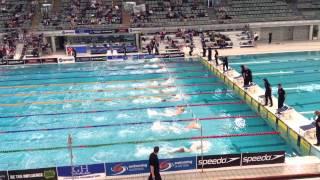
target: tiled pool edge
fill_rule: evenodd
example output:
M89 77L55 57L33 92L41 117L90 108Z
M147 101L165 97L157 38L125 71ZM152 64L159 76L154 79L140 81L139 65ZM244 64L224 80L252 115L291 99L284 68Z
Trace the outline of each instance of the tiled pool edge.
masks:
M282 137L299 152L303 155L315 155L320 158L320 151L316 147L312 145L312 142L304 137L298 132L288 126L284 120L278 117L272 112L268 109L260 104L257 98L256 100L249 92L244 90L235 83L230 77L226 75L206 60L202 58L200 58L201 63L205 65L212 72L238 95L254 110L262 117L266 120L271 127L280 132Z

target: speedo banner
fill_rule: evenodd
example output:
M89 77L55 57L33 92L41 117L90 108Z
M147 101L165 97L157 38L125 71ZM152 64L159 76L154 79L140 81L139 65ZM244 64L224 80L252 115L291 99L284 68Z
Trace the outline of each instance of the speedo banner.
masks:
M285 151L275 151L273 152L252 153L243 153L242 156L242 166L253 165L270 164L283 163L285 162Z
M229 154L225 155L213 155L200 157L197 158L197 167L198 169L205 168L216 168L225 167L240 166L241 158L241 154Z

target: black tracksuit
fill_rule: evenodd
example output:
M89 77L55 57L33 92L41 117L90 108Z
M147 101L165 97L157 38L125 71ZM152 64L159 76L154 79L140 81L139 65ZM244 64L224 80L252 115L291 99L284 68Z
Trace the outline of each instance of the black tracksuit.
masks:
M271 85L267 82L264 83L265 89L265 105L267 105L268 104L268 100L270 100L271 107L273 105L272 96L272 92Z
M283 88L279 88L278 91L278 109L282 108L284 104L285 98L285 92Z

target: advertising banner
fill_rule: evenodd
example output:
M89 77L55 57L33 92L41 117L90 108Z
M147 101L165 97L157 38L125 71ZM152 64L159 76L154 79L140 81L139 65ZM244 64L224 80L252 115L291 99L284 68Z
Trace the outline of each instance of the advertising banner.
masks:
M87 179L85 180L92 179L104 179L106 178L105 167L104 169L104 164L95 164L93 165L88 165L70 166L58 167L58 179L61 180L83 179Z
M45 58L47 59L43 59L42 62L43 63L57 63L57 59L55 58Z
M40 64L41 62L41 60L39 59L26 59L25 62L25 64Z
M22 60L8 60L8 65L13 65L24 64L24 61Z
M76 60L76 62L86 62L91 61L91 58L89 57L77 57Z
M137 174L148 173L149 171L148 162L147 160L143 160L144 161L121 162L117 163L106 163L105 168L106 166L106 175L109 176L129 175L133 174Z
M8 171L0 171L0 180L7 180L8 179L7 172Z
M283 163L285 162L285 151L275 151L273 152L252 153L243 153L242 156L242 166L253 165L270 164Z
M176 171L187 170L196 169L196 157L185 157L183 158L164 159L161 159L160 162L160 171L163 172L172 171Z
M203 158L199 157L197 159L197 168L200 169L201 169L203 165L203 168L216 168L225 167L240 166L241 160L241 155L239 154L229 154L225 155L217 155L203 156Z
M42 168L40 169L22 170L18 170L10 171L8 172L9 176L8 180L27 180L25 179L32 180L56 180L57 178L56 168Z

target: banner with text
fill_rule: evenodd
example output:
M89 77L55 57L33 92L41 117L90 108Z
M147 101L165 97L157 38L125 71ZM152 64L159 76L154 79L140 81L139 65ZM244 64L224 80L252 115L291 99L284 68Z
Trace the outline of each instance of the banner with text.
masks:
M196 169L196 157L185 157L183 158L164 159L161 159L160 162L160 171L163 172L172 171L176 171L187 170Z
M217 155L203 156L203 158L198 156L197 161L197 168L200 169L203 167L204 168L216 168L225 167L240 166L241 158L241 154L228 154L226 155Z
M40 169L22 170L18 170L10 171L8 172L9 176L8 180L26 180L24 179L33 180L56 180L57 178L56 168L42 168Z
M58 167L58 179L61 180L83 179L105 179L106 177L105 171L104 164L95 164L93 165L88 165L70 166Z
M0 171L0 180L8 180L7 171Z
M283 163L285 162L285 151L275 151L273 152L252 153L243 153L242 156L242 166L253 165L270 164Z
M147 173L149 172L148 161L144 160L142 161L123 162L115 163L106 163L105 168L106 166L106 172L107 176L112 176L125 175L138 174Z

